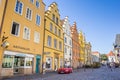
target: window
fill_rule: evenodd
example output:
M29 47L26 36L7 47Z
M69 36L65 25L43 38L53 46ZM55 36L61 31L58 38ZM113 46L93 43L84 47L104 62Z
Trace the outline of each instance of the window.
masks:
M51 36L48 36L47 44L50 48L51 44Z
M31 3L34 3L34 0L30 0Z
M72 46L72 43L70 39L69 44L70 45Z
M65 54L67 54L67 48L65 46Z
M46 60L46 68L48 69L52 69L52 58L51 57L47 57Z
M36 23L39 27L40 23L40 16L38 14L36 17Z
M25 61L25 57L15 56L14 61L14 67L17 67L24 66Z
M34 42L39 43L40 41L40 33L35 31L34 34Z
M59 40L59 49L62 50L62 44Z
M8 55L4 55L3 61L2 64L2 68L12 68L13 62L13 56Z
M15 12L17 13L21 15L22 15L22 10L23 6L22 2L21 2L18 0L16 1Z
M57 39L54 39L54 48L57 48Z
M26 66L32 66L32 58L26 58Z
M36 0L36 7L39 8L40 6L40 4L38 0Z
M56 23L58 26L58 18L56 16Z
M15 22L13 22L11 33L12 34L16 36L18 36L19 30L19 24Z
M53 29L53 24L51 22L50 24L50 29L51 33Z
M61 35L61 30L59 29L58 34L59 38Z
M30 29L28 27L24 27L23 38L29 40L30 38Z
M30 20L32 19L32 10L29 8L27 8L26 14L26 18Z
M57 27L55 25L55 29L54 32L57 36Z
M55 15L53 13L52 18L52 19L55 23Z
M65 36L64 40L65 38L64 42L65 41L66 44L67 42L67 38Z

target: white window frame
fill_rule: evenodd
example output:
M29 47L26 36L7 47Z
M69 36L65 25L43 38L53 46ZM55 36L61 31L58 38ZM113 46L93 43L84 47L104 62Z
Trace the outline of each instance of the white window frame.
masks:
M21 0L16 0L15 5L14 11L18 14L22 15L23 11L24 4L20 1ZM16 9L16 5L17 1L18 1L23 4L22 5L21 13L19 13L19 9L20 10L19 8L17 12Z
M40 8L40 4L39 0L36 0L36 4L35 2L36 8ZM39 5L37 7L37 3L38 1Z
M30 0L31 3L34 4L34 0Z
M23 30L23 39L30 40L30 29L29 28L25 26ZM28 32L27 33L27 34L24 32L25 28L28 30L29 30L29 36L28 34L27 36Z
M32 20L32 9L30 9L28 6L26 9L26 15L25 15L28 20ZM29 10L27 14L27 12L28 8ZM31 15L30 16L30 12L31 10ZM28 18L27 16L28 13Z
M18 37L20 32L20 24L18 22L14 21L13 20L11 30L10 34L14 35L14 36ZM19 24L18 35L14 34L12 34L12 31L13 23L15 23Z
M40 15L37 14L36 17L36 25L40 26L41 22L41 18ZM37 21L38 22L37 20L39 16L40 20L38 25Z
M36 31L34 33L34 42L36 43L40 43L40 33Z

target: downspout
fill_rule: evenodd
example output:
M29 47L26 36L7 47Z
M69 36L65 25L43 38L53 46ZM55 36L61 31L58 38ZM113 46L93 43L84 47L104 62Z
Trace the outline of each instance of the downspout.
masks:
M44 72L43 69L44 62L43 64L44 58L44 47L45 37L45 33L46 21L45 16L44 19L44 30L43 34L44 32L43 37L43 47L42 60L42 74Z
M1 24L0 27L1 25L0 30L0 37L1 37L3 26L5 16L6 12L6 11L8 0L6 0L3 13Z

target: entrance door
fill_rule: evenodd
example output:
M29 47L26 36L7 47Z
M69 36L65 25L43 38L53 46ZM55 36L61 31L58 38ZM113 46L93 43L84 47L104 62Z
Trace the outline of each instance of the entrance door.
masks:
M38 54L36 57L36 73L40 73L40 58L41 58Z

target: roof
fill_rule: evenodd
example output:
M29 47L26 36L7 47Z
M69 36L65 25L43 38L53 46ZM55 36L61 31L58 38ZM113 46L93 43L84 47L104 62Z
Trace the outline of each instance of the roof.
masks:
M110 51L107 55L108 56L115 56L113 52L114 51Z

